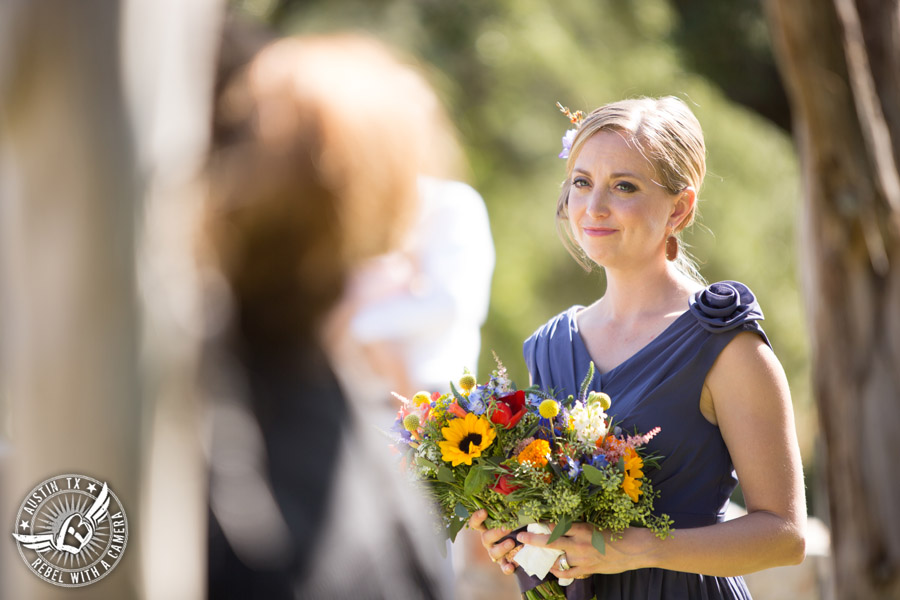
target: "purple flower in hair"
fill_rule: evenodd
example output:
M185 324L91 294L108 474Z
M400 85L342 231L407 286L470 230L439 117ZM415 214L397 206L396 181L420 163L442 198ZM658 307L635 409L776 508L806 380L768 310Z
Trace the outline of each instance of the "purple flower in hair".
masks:
M559 154L558 157L563 159L567 159L571 151L573 142L577 132L577 129L569 129L562 138L562 150Z

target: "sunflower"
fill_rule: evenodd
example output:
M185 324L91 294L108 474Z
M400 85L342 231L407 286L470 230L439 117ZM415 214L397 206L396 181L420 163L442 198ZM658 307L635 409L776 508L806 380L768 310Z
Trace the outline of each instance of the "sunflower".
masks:
M454 467L464 463L471 466L473 459L479 457L486 448L490 446L496 437L496 433L488 420L469 412L464 418L457 418L450 421L441 431L444 437L444 441L439 442L443 460L451 463Z
M642 472L643 460L634 449L629 447L625 450L624 457L624 478L622 484L623 491L631 498L633 502L638 502L639 496L643 493L641 489L642 485L643 471Z

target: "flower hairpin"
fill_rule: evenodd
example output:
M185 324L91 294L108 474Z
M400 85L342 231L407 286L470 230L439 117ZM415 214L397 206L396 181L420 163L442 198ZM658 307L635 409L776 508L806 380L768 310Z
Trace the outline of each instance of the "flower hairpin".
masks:
M558 156L563 159L568 158L578 129L585 118L585 113L579 110L573 113L568 108L557 102L556 104L559 109L570 121L576 128L567 130L562 139L562 150Z

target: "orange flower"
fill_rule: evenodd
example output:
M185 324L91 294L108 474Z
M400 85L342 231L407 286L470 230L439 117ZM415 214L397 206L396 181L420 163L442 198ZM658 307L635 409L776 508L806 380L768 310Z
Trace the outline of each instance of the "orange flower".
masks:
M459 418L465 418L467 412L458 404L459 403L455 401L449 405L447 411Z
M550 447L548 441L541 439L535 439L518 454L517 461L521 464L529 464L536 469L548 465L548 456L550 452Z
M643 461L634 448L629 448L625 449L624 458L624 465L625 471L622 486L623 491L631 498L633 502L638 502L639 496L643 493L641 489L642 485L643 471L642 472Z
M597 440L596 445L599 448L601 448L614 451L618 451L625 442L617 438L613 435L608 435Z

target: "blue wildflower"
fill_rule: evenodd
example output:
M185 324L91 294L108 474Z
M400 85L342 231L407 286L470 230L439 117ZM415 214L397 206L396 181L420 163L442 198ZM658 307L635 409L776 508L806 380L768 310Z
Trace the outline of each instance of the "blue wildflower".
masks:
M576 480L582 471L581 462L571 458L566 472L568 476L571 480Z
M609 464L605 456L601 454L596 456L595 456L591 462L591 465L598 469L601 469L605 467Z
M542 439L546 441L552 441L552 437L549 431L549 420L542 418L539 421L539 427L535 434L535 438Z
M526 401L532 408L537 408L544 399L544 398L534 393L526 393Z
M391 428L391 431L396 434L398 441L407 444L411 444L412 440L411 432L405 429L401 420L397 419Z
M487 404L484 399L483 394L484 396L483 388L479 387L471 392L467 399L468 409L471 412L477 415L481 415L487 410Z

